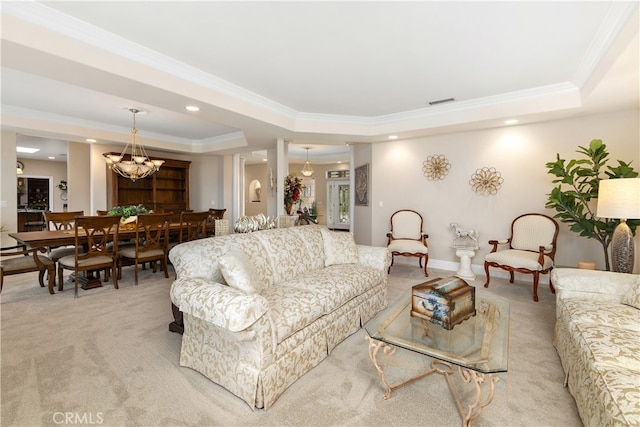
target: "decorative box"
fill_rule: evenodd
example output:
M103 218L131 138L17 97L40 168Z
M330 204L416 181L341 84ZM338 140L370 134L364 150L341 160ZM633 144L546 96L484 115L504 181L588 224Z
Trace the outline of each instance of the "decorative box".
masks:
M411 316L417 317L428 320L439 325L450 331L457 324L475 315L475 288L469 285L459 277L452 276L447 278L439 278L417 285L412 288L412 303Z

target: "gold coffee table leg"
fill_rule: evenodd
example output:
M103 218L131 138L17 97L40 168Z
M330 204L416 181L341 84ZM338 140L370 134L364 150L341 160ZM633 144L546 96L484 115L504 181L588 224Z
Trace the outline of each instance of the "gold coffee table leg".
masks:
M466 411L452 382L451 375L456 372L452 364L439 360L432 360L431 369L393 385L390 385L387 381L383 370L377 361L378 350L382 349L384 354L390 356L394 355L396 348L381 341L379 341L367 336L369 343L369 356L377 371L381 381L386 390L383 398L386 400L390 398L392 391L418 379L422 378L434 373L438 373L444 376L461 417L463 427L470 427L473 420L477 419L481 414L483 409L490 404L493 399L495 390L495 383L500 379L492 374L483 374L466 368L458 367L458 374L466 384L472 383L476 390L476 397L474 401L468 405ZM483 385L488 385L488 395L483 399ZM485 378L489 380L485 384Z
M375 340L367 336L366 338L369 340L369 356L377 371L381 381L386 389L386 391L383 397L386 400L390 398L392 391L402 386L421 378L436 372L436 369L433 368L401 382L393 385L390 385L386 380L384 372L381 366L377 362L377 353L382 348L384 354L390 356L394 354L396 350L396 348L385 343L384 342Z

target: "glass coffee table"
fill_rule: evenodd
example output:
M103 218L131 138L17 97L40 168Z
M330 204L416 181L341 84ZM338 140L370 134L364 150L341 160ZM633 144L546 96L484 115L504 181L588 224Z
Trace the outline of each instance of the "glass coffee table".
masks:
M390 398L392 391L415 380L437 373L444 376L463 421L463 426L469 426L481 413L484 407L491 403L494 393L494 383L499 380L493 373L506 372L508 366L509 304L506 300L495 297L476 297L476 315L456 325L450 331L425 319L411 316L411 295L409 294L384 310L365 325L369 342L369 355L386 390L384 399ZM378 359L380 350L387 356L393 356L397 347L415 352L431 358L431 368L396 384L392 385L387 382L383 368ZM457 371L465 384L473 384L476 391L475 400L464 408L450 376Z

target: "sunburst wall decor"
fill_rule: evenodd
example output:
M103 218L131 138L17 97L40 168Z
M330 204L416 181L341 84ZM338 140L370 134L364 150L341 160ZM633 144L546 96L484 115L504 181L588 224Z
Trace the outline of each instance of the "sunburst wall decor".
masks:
M442 155L434 155L428 157L423 163L423 168L424 176L429 180L442 180L448 173L451 166L447 159Z
M496 169L492 167L484 167L477 170L471 177L469 183L472 187L473 191L484 196L497 194L504 180Z

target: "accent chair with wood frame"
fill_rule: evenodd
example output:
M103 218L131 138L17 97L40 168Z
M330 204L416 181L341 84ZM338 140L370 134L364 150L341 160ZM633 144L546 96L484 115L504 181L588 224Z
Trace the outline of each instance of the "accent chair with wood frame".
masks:
M138 215L134 246L129 246L119 251L118 274L120 280L122 276L122 267L126 265L134 265L135 271L135 285L138 285L138 264L143 263L152 262L154 273L156 270L156 262L160 260L161 268L165 274L165 278L169 278L167 263L168 255L169 228L172 215L171 213L161 214L148 214Z
M47 252L45 248L31 248L27 249L25 245L18 245L0 249L0 293L2 289L5 275L6 276L38 271L39 273L39 281L40 287L44 287L44 274L48 271L48 287L50 294L54 294L55 274L55 264L48 256L38 254Z
M118 247L118 235L121 216L117 215L113 216L84 216L76 217L74 226L75 236L75 254L58 259L59 290L62 290L64 281L63 270L75 270L75 297L78 298L78 283L80 279L80 273L101 270L105 270L105 282L109 280L109 272L113 277L113 285L118 290L117 275Z
M533 301L538 301L537 291L540 274L547 274L553 269L555 255L557 247L556 243L559 230L559 225L554 219L544 214L528 213L519 216L513 220L511 227L511 236L505 240L492 240L488 242L492 247L490 253L485 256L484 266L486 277L485 289L489 286L490 278L489 267L495 267L508 271L510 275L510 283L514 283L514 272L533 274ZM551 292L556 293L550 278L549 283ZM508 245L508 249L498 250L500 245Z
M415 257L419 258L419 265L422 269L422 260L424 257L424 274L428 277L427 267L428 259L428 243L427 245L428 234L423 232L423 218L417 211L406 209L396 211L392 214L390 219L391 227L390 232L386 234L388 239L387 246L392 255L392 260L387 272L393 265L395 256L402 256Z

